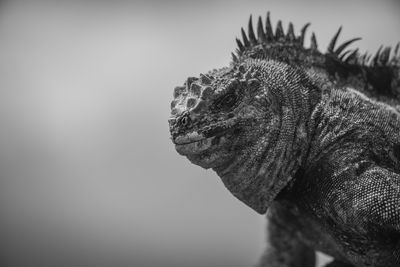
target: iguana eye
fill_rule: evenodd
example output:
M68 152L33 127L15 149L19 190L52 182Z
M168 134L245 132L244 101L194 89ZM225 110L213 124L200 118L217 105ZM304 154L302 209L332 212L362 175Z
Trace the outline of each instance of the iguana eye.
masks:
M226 95L217 100L216 105L217 108L224 109L229 109L233 107L236 103L237 98L235 94L234 93L230 93Z

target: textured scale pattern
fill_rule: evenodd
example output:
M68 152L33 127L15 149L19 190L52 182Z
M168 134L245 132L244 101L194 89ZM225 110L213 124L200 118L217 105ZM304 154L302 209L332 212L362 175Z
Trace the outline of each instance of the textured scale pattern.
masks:
M274 266L289 267L315 267L315 251L322 251L335 259L325 267L376 266L400 266L400 66L399 43L393 50L389 47L381 47L374 56L359 53L358 49L347 48L360 38L354 38L337 45L341 27L333 37L325 54L319 51L316 36L312 33L310 47L303 47L308 24L304 25L297 37L292 23L285 32L279 20L274 30L268 13L264 24L260 16L255 33L251 16L247 32L241 28L241 39L235 39L238 46L228 67L213 70L198 77L189 77L182 86L177 86L174 90L169 122L171 137L177 151L195 164L215 171L232 194L251 208L267 217L267 248L259 263L260 267Z

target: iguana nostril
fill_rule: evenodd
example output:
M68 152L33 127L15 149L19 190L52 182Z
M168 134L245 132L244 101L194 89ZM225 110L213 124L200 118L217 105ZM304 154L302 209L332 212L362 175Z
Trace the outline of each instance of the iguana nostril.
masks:
M191 121L189 117L187 116L185 116L181 118L179 122L180 125L184 127L186 127L190 125Z

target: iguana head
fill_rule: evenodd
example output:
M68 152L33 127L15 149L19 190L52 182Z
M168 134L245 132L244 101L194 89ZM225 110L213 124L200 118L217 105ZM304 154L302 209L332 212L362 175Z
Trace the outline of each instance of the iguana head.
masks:
M311 111L311 104L316 102L319 95L318 90L301 70L283 63L272 60L262 60L248 59L238 64L234 64L229 67L212 71L197 78L188 78L183 86L176 87L174 91L174 99L171 104L170 132L177 151L188 158L191 162L204 168L211 168L217 172L228 189L239 199L260 213L264 213L271 202L292 177L302 158L308 136L308 118Z
M236 152L253 141L253 135L264 126L265 116L268 106L263 104L263 100L255 98L260 95L260 81L257 73L248 71L244 64L239 68L225 68L213 71L206 74L201 74L199 78L189 77L183 85L176 87L174 91L174 99L171 104L170 128L173 141L179 153L188 157L192 162L205 168L217 168L226 164L234 158Z
M216 171L228 189L238 198L259 213L265 213L269 204L292 179L304 159L312 130L311 113L321 97L323 83L346 83L348 78L354 83L365 84L362 74L364 69L360 64L357 52L352 51L346 58L342 54L344 48L357 39L353 39L334 49L338 33L330 44L329 53L323 54L318 51L315 36L311 37L311 48L305 48L303 44L306 25L299 36L294 36L293 27L290 23L288 33L284 34L280 21L274 34L268 16L265 29L260 18L257 29L258 39L254 33L251 18L247 35L242 28L242 41L237 40L238 50L232 56L232 62L228 67L211 71L198 77L189 77L182 86L175 87L171 107L171 115L169 120L171 137L178 153L187 157L191 162L204 168L211 168ZM330 77L337 77L336 81Z

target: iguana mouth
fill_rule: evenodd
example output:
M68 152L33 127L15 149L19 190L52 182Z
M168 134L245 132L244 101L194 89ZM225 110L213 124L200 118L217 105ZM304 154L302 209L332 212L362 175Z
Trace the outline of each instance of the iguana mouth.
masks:
M229 129L215 129L215 130L204 132L206 133L199 134L195 132L194 132L176 137L173 141L175 145L185 145L195 143L197 143L205 140L212 139L215 137L219 137L223 135L229 131Z
M226 139L222 137L231 129L216 128L218 129L213 128L213 130L208 130L204 131L204 130L200 133L196 132L192 132L184 135L177 136L173 141L176 147L177 151L181 154L197 154L203 152L212 148L216 148L216 145L220 144L222 140Z
M175 141L175 145L177 152L184 155L193 154L197 154L205 151L209 149L213 146L213 142L216 137L212 136L213 137L199 139L195 141L179 142Z
M204 134L199 134L196 132L192 132L184 135L177 136L173 141L175 145L185 145L194 143L199 142L208 138L203 135Z
M220 122L205 126L196 131L194 131L187 133L183 133L179 134L172 139L173 143L176 145L184 145L194 143L196 143L212 137L219 137L226 134L228 132L234 128L233 120L226 120L228 121L223 121L223 123Z

